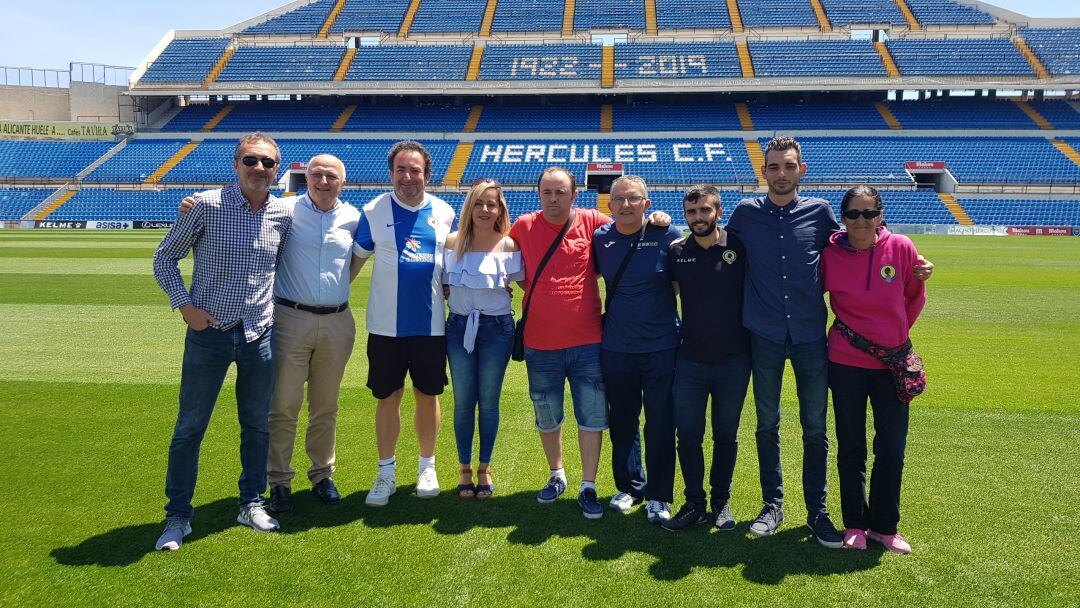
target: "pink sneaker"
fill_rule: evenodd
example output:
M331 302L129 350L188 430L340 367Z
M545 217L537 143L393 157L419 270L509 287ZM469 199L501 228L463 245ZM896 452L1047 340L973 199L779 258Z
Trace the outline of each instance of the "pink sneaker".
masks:
M885 535L872 531L868 531L868 537L884 545L885 548L892 552L900 554L909 554L911 551L911 545L898 533L890 535Z
M867 535L865 531L857 529L845 529L843 536L843 547L847 549L865 550L867 547Z

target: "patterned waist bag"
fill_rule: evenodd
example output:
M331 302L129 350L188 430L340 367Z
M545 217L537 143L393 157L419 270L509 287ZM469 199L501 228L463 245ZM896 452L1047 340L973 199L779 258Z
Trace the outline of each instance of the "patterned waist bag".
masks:
M923 360L914 350L910 340L896 347L887 348L877 344L857 333L836 317L832 326L856 348L877 359L887 366L893 376L898 398L904 404L908 404L917 396L926 390L926 374Z

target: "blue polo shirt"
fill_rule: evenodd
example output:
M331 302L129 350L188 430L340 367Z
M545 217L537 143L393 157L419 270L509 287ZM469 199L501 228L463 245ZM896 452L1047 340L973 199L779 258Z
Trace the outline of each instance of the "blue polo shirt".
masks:
M679 340L676 298L668 271L669 244L682 237L680 232L671 226L664 228L648 225L635 253L625 271L610 302L603 331L602 348L615 352L632 353L650 353L677 347ZM638 234L626 235L618 233L613 221L595 230L593 242L594 256L598 269L609 287Z
M726 228L742 239L747 251L747 272L744 297L743 322L747 329L773 342L784 343L789 336L793 344L809 343L825 337L827 312L823 297L819 264L821 253L829 238L839 227L830 204L823 199L797 196L795 200L783 207L776 206L766 197L742 200L735 208Z

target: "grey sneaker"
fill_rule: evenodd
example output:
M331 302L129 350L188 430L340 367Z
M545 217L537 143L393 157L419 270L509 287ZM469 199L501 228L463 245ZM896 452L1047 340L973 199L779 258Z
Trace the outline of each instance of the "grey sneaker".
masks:
M270 516L262 504L252 504L241 508L237 518L238 523L248 526L257 531L264 532L268 532L280 529L278 521Z
M189 519L171 518L166 520L166 526L163 532L158 539L155 546L155 550L167 550L174 551L180 548L183 543L183 539L192 532Z
M735 529L736 523L731 512L729 504L725 503L721 509L715 513L715 527L720 530L727 531Z
M630 494L625 492L619 492L611 498L609 505L611 508L622 513L629 513L634 505L640 503L641 499L637 498Z
M369 506L384 506L388 503L390 496L396 492L396 478L392 475L379 475L365 498L365 504Z
M750 527L750 531L754 536L759 537L769 536L775 533L784 521L784 513L781 505L766 504L759 515L753 522Z
M669 506L663 502L654 500L650 500L646 505L647 521L651 524L659 524L670 519L671 515Z

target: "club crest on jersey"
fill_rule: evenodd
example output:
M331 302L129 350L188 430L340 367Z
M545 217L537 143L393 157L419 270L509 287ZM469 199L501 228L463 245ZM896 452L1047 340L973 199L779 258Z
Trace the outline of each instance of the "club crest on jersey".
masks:
M405 239L405 247L407 251L414 253L419 252L422 247L421 241L410 237Z
M881 277L886 283L890 283L895 278L896 274L895 268L891 265L886 264L881 267L880 272Z
M436 217L432 216L428 218L427 223L432 227L436 227L439 223Z
M730 265L736 261L737 257L737 253L733 250L725 250L722 255L723 261Z
M408 236L404 243L404 250L401 252L400 261L407 263L411 262L422 263L434 263L434 255L431 253L421 253L422 243L417 239Z

